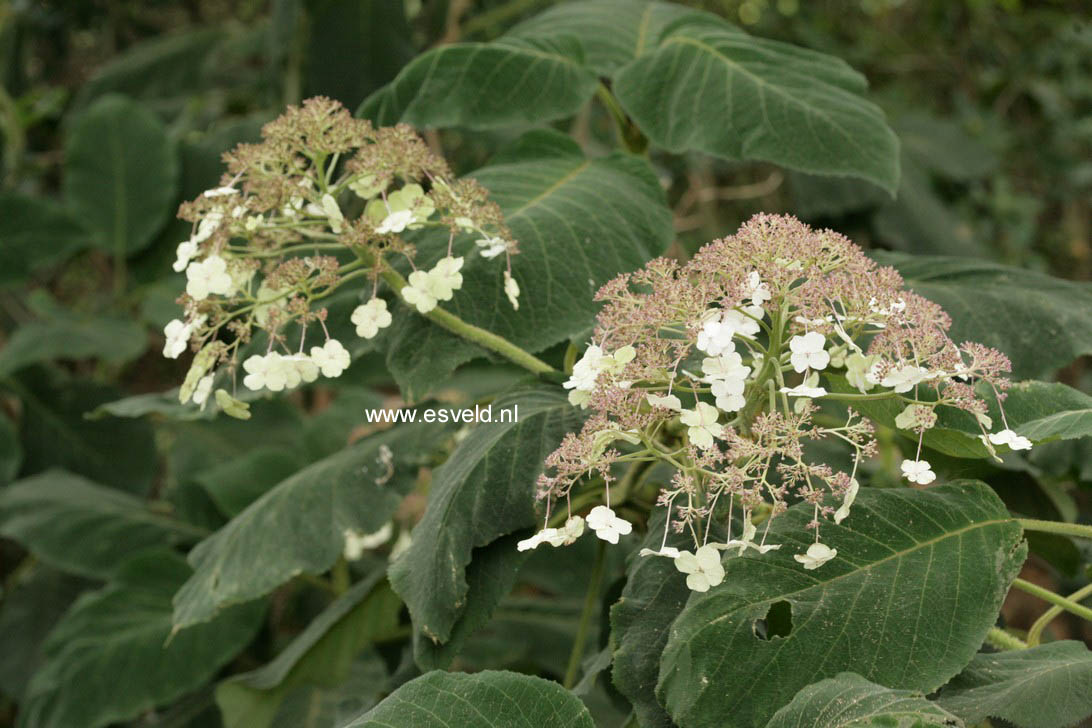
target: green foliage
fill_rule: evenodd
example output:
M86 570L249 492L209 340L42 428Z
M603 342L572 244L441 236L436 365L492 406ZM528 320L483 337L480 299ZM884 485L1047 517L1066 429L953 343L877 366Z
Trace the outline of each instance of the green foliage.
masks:
M89 245L91 236L63 206L51 200L17 194L2 194L0 198L0 287L22 283L34 273L60 262L71 254Z
M471 675L434 671L412 681L398 689L372 710L346 726L346 728L378 728L395 724L407 728L441 728L452 725L477 725L486 728L535 728L546 725L562 728L593 728L595 724L581 702L556 684L538 678L506 672L486 671Z
M924 698L921 694L903 690L892 690L870 682L859 675L847 672L803 688L789 703L779 710L767 724L767 728L838 728L852 726L856 728L889 726L896 728L921 728L963 726L957 718Z

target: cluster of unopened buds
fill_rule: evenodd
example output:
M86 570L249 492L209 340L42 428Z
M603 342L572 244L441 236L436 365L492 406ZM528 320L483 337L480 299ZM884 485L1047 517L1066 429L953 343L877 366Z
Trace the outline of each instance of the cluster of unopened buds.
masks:
M806 569L816 569L837 556L837 550L820 541L821 522L847 519L859 490L858 466L877 451L873 425L852 408L854 401L891 400L903 407L894 424L917 439L916 453L902 462L902 473L911 484L926 486L937 477L921 454L924 433L935 425L939 407L961 409L976 418L986 448L1030 449L1031 443L1007 427L993 433L985 394L992 394L1000 408L1008 382L1009 361L1002 353L977 343L956 344L948 337L949 317L935 304L907 290L895 269L879 266L841 234L813 230L790 216L758 215L729 238L709 243L684 265L662 258L604 285L596 299L605 302L589 345L565 384L573 404L591 411L582 432L570 434L547 459L537 495L546 504L546 528L518 545L520 549L571 544L587 527L612 544L633 529L609 504L623 501L668 465L669 485L660 484L656 504L667 509L662 546L639 553L672 559L692 590L704 592L723 580L722 553L769 552L783 545L768 542L769 524L793 503L811 504L811 545L793 558ZM838 442L852 452L852 466L845 472L815 459L808 444L823 440ZM670 530L690 536L693 550L667 546ZM580 505L602 499L585 520L573 513ZM551 519L552 507L562 502L567 510Z
M178 397L205 407L220 376L231 386L215 390L215 400L228 415L246 418L249 406L235 397L239 369L245 389L279 392L324 377L339 377L351 364L351 353L327 328L328 309L316 305L351 281L361 280L361 297L368 296L349 316L358 336L371 340L393 322L387 299L378 296L383 280L415 311L428 314L462 287L465 256L454 253L460 246L487 259L505 256L503 289L512 307L518 307L519 286L511 274L510 256L518 251L499 209L473 179L455 180L446 164L406 125L376 129L329 99L315 97L263 127L260 144L242 144L224 156L228 170L219 185L180 207L180 217L193 223L192 237L178 245L174 271L186 273L186 291L179 299L185 315L166 324L164 356L175 359L188 349L197 352ZM428 270L415 268L415 242L432 231L446 236L447 250ZM412 269L406 282L392 265L400 258Z

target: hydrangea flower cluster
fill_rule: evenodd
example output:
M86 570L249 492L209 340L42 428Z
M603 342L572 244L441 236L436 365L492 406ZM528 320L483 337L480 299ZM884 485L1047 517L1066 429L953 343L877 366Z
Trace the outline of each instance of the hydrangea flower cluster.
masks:
M768 542L769 524L793 502L811 504L813 544L793 558L806 569L816 569L837 556L837 551L819 540L822 521L847 519L858 492L857 466L876 451L872 424L851 408L854 400L893 400L903 407L896 426L917 436L917 453L901 465L908 482L927 486L936 476L921 455L922 437L936 423L938 407L967 411L978 421L986 447L1030 448L1031 443L1006 428L994 433L981 392L992 391L999 403L1004 399L1010 362L1002 353L976 343L955 344L947 335L950 319L937 305L906 289L896 269L879 266L846 238L834 232L813 230L791 216L757 215L731 237L708 244L685 264L662 258L606 284L596 297L605 304L589 345L566 383L572 403L592 412L581 432L569 434L547 460L537 493L547 506L547 527L553 506L564 501L570 523L575 505L606 500L587 516L586 525L612 544L633 527L610 508L610 501L637 491L654 464L667 464L674 473L655 501L668 512L660 550L643 549L641 555L671 558L692 590L705 591L722 581L721 552L769 551L782 547ZM809 443L828 440L852 450L852 467L842 472L812 458ZM549 528L521 544L521 548L567 543L580 533L562 539ZM666 546L670 529L691 536L693 550Z
M216 400L227 413L246 418L247 406L233 396L241 368L244 388L279 392L322 377L339 377L350 365L350 351L327 330L328 310L317 304L347 283L360 279L370 297L350 314L358 336L371 339L393 323L387 300L379 297L380 279L385 279L408 305L425 315L462 288L464 255L455 256L456 245L487 259L505 255L504 290L514 308L518 306L519 287L511 275L510 256L518 251L497 207L474 180L455 180L449 168L407 125L379 128L353 117L337 102L319 97L293 108L263 128L261 144L242 144L224 156L228 170L219 185L180 207L180 217L193 223L192 236L178 245L174 271L186 273L186 291L179 299L185 314L166 325L164 356L175 359L189 348L197 354L180 392L180 400L205 405L221 372L233 390L217 389ZM448 232L447 254L427 269L415 268L416 249L407 234L437 227ZM403 258L413 270L406 285L393 273L392 260Z

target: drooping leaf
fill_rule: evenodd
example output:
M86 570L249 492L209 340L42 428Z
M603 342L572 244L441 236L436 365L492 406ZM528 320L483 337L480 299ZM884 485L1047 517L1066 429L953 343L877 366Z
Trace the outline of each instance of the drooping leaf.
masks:
M143 249L148 245L170 216L177 188L178 166L176 156L162 123L149 111L138 103L119 96L109 95L98 100L77 118L70 130L65 145L64 194L68 206L95 234L96 244L115 255L125 256Z
M69 728L77 725L92 728L127 721L157 706L167 704L202 685L251 640L261 622L265 604L253 603L228 610L211 622L167 640L171 633L171 596L190 572L182 558L166 550L134 557L108 586L80 598L48 637L46 645L47 662L31 680L27 699L20 709L20 728Z
M347 678L358 654L370 641L387 635L397 627L401 603L384 581L384 571L378 568L372 575L357 583L322 612L271 662L260 668L231 677L216 688L216 699L221 710L226 728L269 728L284 698L294 689L303 686L334 687Z
M545 38L502 38L491 43L459 43L440 46L414 58L393 81L368 98L356 113L383 126L403 121L419 128L460 127L471 129L490 129L509 126L535 126L572 115L591 97L598 82L594 73L584 65L580 44L570 37Z
M838 551L837 557L817 570L807 571L792 559L815 539L806 527L814 512L809 504L795 506L773 523L766 543L781 543L782 549L765 554L726 558L724 584L692 598L675 622L662 659L658 695L675 721L684 728L761 726L802 687L849 670L884 686L928 692L937 688L965 666L979 648L1026 553L1020 529L997 496L981 482L961 481L923 491L862 488L849 518L839 525L823 523L822 541ZM763 637L755 625L779 609L783 619L780 633Z
M839 59L775 41L753 37L711 14L692 14L667 26L656 47L618 70L613 87L620 103L644 133L656 144L672 152L696 151L728 159L751 159L768 161L791 169L818 174L859 177L875 183L894 194L899 178L898 141L878 107L861 97L867 86L864 78Z
M64 571L93 578L107 578L131 555L140 550L176 542L193 542L205 534L203 530L169 516L151 511L141 500L112 488L107 488L65 471L54 470L19 481L0 491L0 534L17 541L43 561Z
M180 630L209 619L223 607L260 597L300 573L322 573L330 568L344 549L344 531L349 528L361 533L375 532L387 521L416 478L417 466L426 459L445 429L439 425L419 424L401 427L370 438L319 461L282 482L257 500L220 530L196 546L188 557L195 571L175 597L175 630Z
M973 661L941 691L938 702L945 708L970 723L978 723L988 718L999 718L1024 728L1060 728L1076 724L1092 715L1092 654L1086 646L1076 641L1059 641L1028 649L976 655Z
M942 306L952 319L951 336L957 342L972 340L997 348L1011 358L1015 378L1045 378L1078 357L1092 352L1092 284L1064 280L1040 273L979 260L879 252L873 254L880 263L895 266L906 280L907 287Z
M21 283L33 273L46 266L58 263L91 243L91 234L59 204L49 199L8 193L0 196L0 286Z
M889 689L871 682L857 674L847 672L802 688L790 702L779 710L767 724L767 728L961 728L964 724L958 718L914 691Z
M392 586L406 602L416 628L433 641L443 643L451 638L453 628L466 609L468 588L466 572L474 548L484 546L511 532L535 526L534 481L541 471L545 456L556 447L565 433L578 427L582 418L578 410L570 405L559 387L514 393L494 401L494 408L518 406L517 422L477 424L442 466L434 472L426 513L414 530L412 546L389 568Z
M463 287L444 307L534 353L588 330L599 307L592 299L599 287L620 272L634 270L665 249L672 237L671 217L660 188L646 161L618 154L587 160L573 141L556 132L539 131L528 134L511 150L472 176L482 183L501 207L522 252L512 259L512 272L522 291L519 310L514 312L504 296L501 264L467 252ZM415 400L444 379L460 364L482 354L482 350L401 307L388 347L388 364L407 397ZM447 235L422 241L420 261L427 265L447 252Z
M472 675L434 671L406 683L367 713L344 728L449 728L453 726L474 726L483 728L595 728L591 717L580 700L557 684L540 678L508 672L484 671Z
M506 35L510 37L530 38L560 36L570 36L580 40L586 64L601 76L610 76L621 67L655 47L666 25L677 19L694 13L689 8L665 2L644 2L632 0L597 0L593 2L572 2L556 5L514 27Z

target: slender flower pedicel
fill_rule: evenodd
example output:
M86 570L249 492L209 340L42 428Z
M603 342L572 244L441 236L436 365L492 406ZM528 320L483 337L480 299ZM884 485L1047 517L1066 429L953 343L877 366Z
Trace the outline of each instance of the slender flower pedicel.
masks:
M902 462L901 473L912 486L929 486L937 477L921 452L925 432L936 425L938 409L964 410L977 420L987 447L1031 448L1031 442L1007 428L993 434L984 392L992 392L1000 406L1008 383L1009 360L1000 352L972 342L958 344L948 337L949 318L937 305L908 290L894 268L880 267L841 234L813 230L790 216L757 215L731 237L706 245L685 265L662 258L606 284L596 297L605 304L590 342L565 383L572 403L591 412L581 432L568 435L547 460L537 494L547 505L547 528L519 547L559 542L548 516L554 504L565 503L569 519L576 506L603 501L587 514L587 527L612 544L632 530L626 501L658 463L674 474L654 498L668 512L660 549L643 549L639 555L670 558L695 592L715 588L725 578L720 554L767 553L784 545L766 542L770 524L794 502L811 505L810 545L793 558L806 570L818 569L839 555L836 549L820 540L821 524L849 519L859 491L858 467L877 450L872 424L854 410L834 403L886 399L902 405L895 425L916 440L916 451ZM814 459L809 442L840 444L852 453L848 472ZM671 530L694 542L688 550L666 545Z

